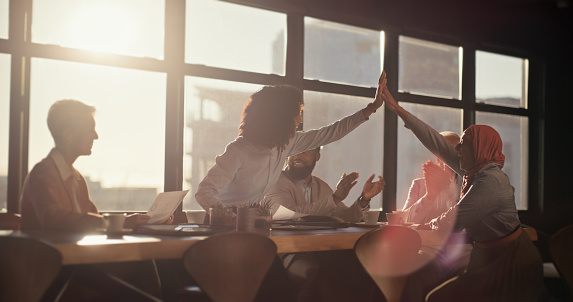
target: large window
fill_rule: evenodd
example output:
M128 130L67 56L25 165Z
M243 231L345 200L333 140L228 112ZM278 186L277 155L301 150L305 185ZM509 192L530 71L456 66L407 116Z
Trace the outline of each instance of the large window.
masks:
M10 55L4 54L0 54L0 137L3 139L0 142L0 212L5 212L7 209L7 185L8 163L8 150L9 128L9 119L10 79Z
M461 99L462 48L403 36L399 36L399 91L415 94L436 96L446 98Z
M478 50L475 45L489 45L476 40L425 34L403 29L409 26L387 27L382 20L369 20L322 12L314 14L307 4L257 1L173 0L31 0L12 15L12 32L28 34L28 23L30 36L8 37L9 2L19 0L0 0L0 194L0 211L18 212L21 182L34 165L48 154L54 143L45 123L49 106L58 99L75 98L96 106L96 129L99 135L90 157L79 157L75 165L88 181L92 198L101 211L146 211L158 193L167 190L191 190L183 202L183 210L201 210L194 197L197 186L228 143L236 138L242 109L249 96L265 85L291 84L302 90L305 101L303 130L321 127L363 108L373 100L379 75L386 62L391 91L405 108L440 131L450 130L460 134L465 127L475 123L492 125L502 136L506 158L505 170L516 189L516 202L519 209L528 209L530 184L538 184L538 175L529 175L529 158L537 157L538 141L529 141L528 133L537 128L538 112L532 112L527 103L541 101L529 99L529 62L537 69L536 60L491 48ZM343 173L358 171L361 177L344 203L352 204L370 174L383 175L389 185L372 201L372 209L402 207L413 179L421 176L421 164L434 158L402 124L380 110L363 125L339 141L325 146L314 173L334 188ZM9 156L21 163L8 171ZM21 83L18 93L10 94L11 84ZM9 147L8 133L18 133ZM22 111L10 117L10 108ZM18 62L18 68L10 68L11 61Z
M372 174L376 174L376 180L382 175L383 135L383 115L378 112L372 115L368 121L340 140L324 146L321 152L321 158L317 163L313 174L319 177L329 184L334 190L343 173L349 174L353 172L359 172L358 182L343 203L349 206L360 196L364 183ZM305 100L304 115L304 129L316 129L331 123L355 112L365 107L372 99L361 97L356 97L314 92L306 92L304 96ZM373 199L371 203L371 209L381 209L381 194Z
M120 54L140 57L163 58L164 24L164 10L165 6L164 1L153 0L33 0L32 43L49 44L95 51Z
M383 52L384 32L366 29L307 17L305 23L304 78L371 87L375 85L383 64Z
M48 109L55 100L70 98L77 99L96 107L95 120L99 139L94 142L91 156L80 156L74 165L87 180L91 197L100 211L115 210L125 211L129 210L146 211L158 193L163 191L165 150L165 74L111 67L33 58L31 65L32 71L31 78L29 168L47 155L54 144L46 124Z
M476 102L512 108L528 109L528 60L522 58L481 51L476 51ZM520 210L528 210L528 192L529 130L529 118L525 116L476 111L476 124L483 124L490 125L498 131L502 139L503 145L503 151L506 157L503 171L509 176L511 184L515 187L516 206Z
M523 108L527 108L527 102L528 64L528 60L520 58L502 55L481 51L476 51L476 100L483 103L510 107Z
M263 73L270 73L284 75L286 58L286 15L269 11L219 1L205 0L187 0L185 59L187 63L197 64Z

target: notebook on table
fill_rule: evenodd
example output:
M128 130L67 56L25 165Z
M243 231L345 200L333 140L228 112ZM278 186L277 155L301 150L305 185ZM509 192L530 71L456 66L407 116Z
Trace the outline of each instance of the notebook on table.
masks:
M206 236L216 234L216 233L232 231L234 229L231 227L217 226L197 224L184 224L166 225L158 224L160 225L147 224L139 225L134 228L134 233L139 234L151 235L174 236Z

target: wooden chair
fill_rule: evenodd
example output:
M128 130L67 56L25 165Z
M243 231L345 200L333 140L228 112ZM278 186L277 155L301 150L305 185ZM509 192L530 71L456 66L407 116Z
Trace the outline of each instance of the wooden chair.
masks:
M273 241L265 236L254 233L242 232L232 232L213 236L190 246L183 256L183 263L186 270L197 283L203 292L214 302L224 302L228 301L243 302L250 302L254 300L261 284L276 256L277 247Z
M0 241L0 301L39 301L46 290L54 280L58 274L62 265L62 257L58 250L51 246L41 241L35 239L19 236L1 236Z
M16 213L0 213L0 230L18 230L20 229L20 225L21 215Z
M412 273L421 267L428 259L418 254L421 247L421 237L416 231L408 227L396 226L389 226L373 230L361 236L354 246L354 251L358 259L367 272L375 282L389 302L400 301L408 274Z
M549 252L553 260L553 262L559 273L568 285L571 292L573 292L573 225L569 225L559 230L550 237L548 245L549 247Z

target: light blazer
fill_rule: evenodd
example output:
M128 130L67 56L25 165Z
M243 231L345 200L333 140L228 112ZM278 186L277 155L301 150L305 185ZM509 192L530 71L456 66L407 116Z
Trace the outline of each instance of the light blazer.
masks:
M271 191L265 196L265 200L270 200L277 209L279 204L293 211L312 215L331 216L335 216L349 222L359 222L362 218L362 210L357 199L349 208L342 202L335 204L332 194L334 193L331 187L325 182L316 176L312 176L312 195L313 205L307 202L301 185L289 178L283 170L278 181Z

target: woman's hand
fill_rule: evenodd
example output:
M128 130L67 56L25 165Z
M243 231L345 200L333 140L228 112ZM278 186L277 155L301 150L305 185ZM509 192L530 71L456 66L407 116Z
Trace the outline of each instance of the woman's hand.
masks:
M386 79L386 74L383 70L378 81L378 84L374 102L368 104L367 107L362 110L365 119L368 119L370 115L376 112L378 108L382 107L383 101L383 97L382 93L383 89L386 85L387 80Z
M380 108L382 105L384 100L383 95L383 91L386 86L387 82L386 75L385 71L382 71L382 72L379 79L376 93L375 100L372 104L373 104L373 108L376 109Z
M388 89L389 88L385 85L382 90L382 98L388 108L398 114L405 122L408 115L410 113L400 106L398 104Z
M444 165L437 165L431 161L427 161L423 166L423 175L425 180L426 188L426 195L430 200L434 200L437 195L443 190L449 186L451 182L450 178L451 172L449 174Z

